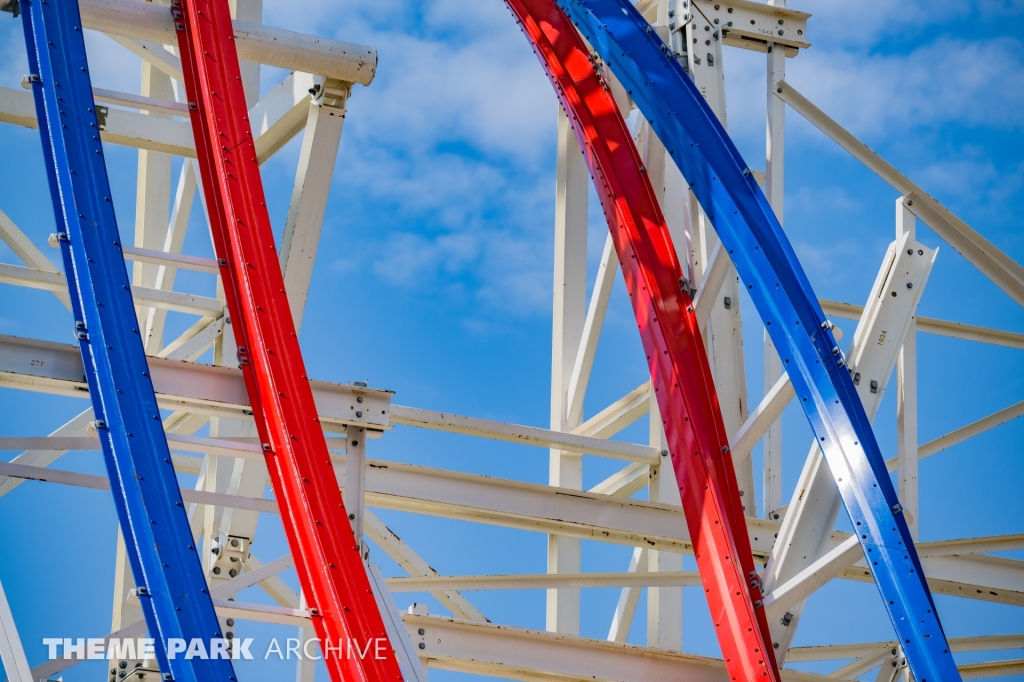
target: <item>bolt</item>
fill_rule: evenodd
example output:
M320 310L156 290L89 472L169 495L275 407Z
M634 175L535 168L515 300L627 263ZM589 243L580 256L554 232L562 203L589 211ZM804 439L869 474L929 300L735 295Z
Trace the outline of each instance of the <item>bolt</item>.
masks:
M421 628L418 629L418 634L422 636L423 635L425 635L425 629Z
M426 644L422 642L417 646L421 649L421 650L426 648Z
M667 450L662 450L661 452L661 456L663 457L667 457L669 455L669 451Z
M913 288L913 284L911 282L907 282L906 286L908 289L912 289Z
M783 25L784 24L784 20L783 19L779 19L778 22L779 25Z
M359 418L360 418L363 416L361 411L357 411L356 413L356 417Z
M773 518L774 520L778 520L780 518L779 514L775 513L777 514L773 514Z
M360 403L364 402L364 400L362 396L358 396L357 398L357 402Z
M232 547L238 547L239 545L239 541L236 539L232 539L230 544L231 544Z
M226 620L226 624L230 627L234 626L235 622L234 619L230 618Z
M214 567L213 569L213 573L217 575L219 575L221 572L221 568L219 567Z
M229 572L229 576L233 578L237 576L238 572L236 569L230 569Z
M127 663L126 661L122 661L119 663L119 667L123 669L127 667Z

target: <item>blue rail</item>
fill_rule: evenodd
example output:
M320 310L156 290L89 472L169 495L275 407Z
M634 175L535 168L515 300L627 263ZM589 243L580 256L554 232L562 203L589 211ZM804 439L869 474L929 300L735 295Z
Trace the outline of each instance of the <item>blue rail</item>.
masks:
M156 656L165 678L181 682L234 681L231 660L168 657L169 638L201 639L208 649L212 638L223 638L193 540L171 459L145 356L113 208L93 98L78 4L75 0L22 0L25 34L38 121L69 290L90 394L119 520L150 636L156 640Z
M796 256L755 179L719 121L669 49L627 0L557 0L585 37L612 68L668 150L717 231L779 351L799 399L832 472L914 676L918 682L949 682L960 680L885 463L836 341Z

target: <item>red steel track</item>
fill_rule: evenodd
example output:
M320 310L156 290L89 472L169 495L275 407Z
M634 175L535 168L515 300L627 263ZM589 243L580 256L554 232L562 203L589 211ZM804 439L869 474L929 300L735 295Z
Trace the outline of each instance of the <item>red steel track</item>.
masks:
M332 680L383 682L403 679L393 651L381 659L347 655L349 641L365 650L368 642L387 637L335 477L297 339L267 209L247 111L227 0L173 0L172 5L202 180L228 306L232 318L241 365L274 490L298 575ZM325 643L336 649L332 656Z
M735 474L712 377L688 290L681 285L683 274L664 218L628 129L582 38L553 0L506 0L542 63L569 118L589 166L613 238L646 353L701 578L731 680L776 682L780 679L768 629Z

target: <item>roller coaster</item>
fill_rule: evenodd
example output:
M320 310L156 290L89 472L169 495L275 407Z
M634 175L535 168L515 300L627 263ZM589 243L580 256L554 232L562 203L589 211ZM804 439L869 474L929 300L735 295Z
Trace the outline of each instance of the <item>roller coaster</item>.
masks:
M60 272L3 213L0 233L25 266L0 265L0 281L51 291L71 311L77 347L24 337L0 336L0 382L5 388L90 398L91 408L46 437L2 437L3 449L25 451L0 467L0 496L29 480L111 491L120 529L114 629L103 641L150 635L154 650L114 656L108 679L236 680L238 620L310 629L324 655L355 642L381 642L383 654L322 656L331 681L426 680L429 668L519 679L703 679L777 682L821 676L784 667L787 661L855 659L830 677L943 682L1024 672L1021 661L959 664L956 651L1024 648L1024 636L948 638L931 592L1021 606L1024 576L1016 561L984 554L1024 547L1020 535L917 544L917 461L936 450L917 443L915 338L921 331L1024 349L1024 335L916 317L916 310L938 252L916 240L917 217L1016 303L1024 305L1024 269L829 118L784 80L785 60L807 49L807 14L781 6L684 0L505 0L561 102L551 430L395 405L388 390L312 381L298 337L347 102L354 84L370 85L377 65L374 49L265 27L225 0L17 0L6 7L23 22L29 69L21 91L0 92L0 121L39 129L63 265ZM818 300L781 223L783 114L789 105L899 191L897 232L864 308ZM374 506L548 533L548 574L443 577L370 511ZM553 479L545 486L366 460L367 444L399 425L549 448ZM873 581L892 625L893 640L811 654L792 644L807 598L840 576ZM651 380L586 422L582 407L611 287L620 267ZM726 46L766 52L769 66L769 160L764 175L744 161L723 125L722 52ZM117 228L104 148L112 143L140 148L140 166L169 175L171 155L184 158L169 224L158 206L130 246ZM144 92L136 96L93 87L84 30L107 32L143 59ZM562 296L586 286L585 253L578 253L581 173L589 173L609 229L585 324ZM548 633L492 624L462 592L504 589L548 589ZM304 128L299 168L281 247L274 235L259 166ZM7 599L0 590L0 652L9 681L24 682L68 674L82 657L59 657L30 667ZM781 500L780 416L791 400L801 407L814 438L790 504ZM765 328L766 397L753 410L747 405L739 311L741 296L751 300ZM722 658L682 654L680 626L682 586L701 588ZM607 642L578 637L580 587L622 588ZM618 574L580 573L580 537L632 546L630 571ZM899 392L899 457L887 462L871 424L894 372ZM259 514L279 514L290 554L263 565L250 551ZM216 259L180 254L195 193L201 195ZM591 491L581 490L582 455L626 460L630 465ZM102 451L107 478L49 467L67 451ZM173 291L179 268L217 276L216 299ZM1019 404L944 436L943 449L1024 413ZM642 588L648 589L648 647L624 646ZM752 449L763 438L765 481L761 519L753 516ZM161 339L167 310L197 315L200 321L165 348ZM399 591L429 593L452 617L395 605ZM648 412L652 441L642 446L610 438ZM259 100L259 62L293 71L280 86ZM222 655L182 656L176 641L217 641ZM832 316L858 319L853 344L844 352ZM380 550L411 576L386 579L372 558ZM278 606L236 601L241 590L261 587ZM299 661L298 680L314 680L314 664ZM293 567L298 593L277 577ZM852 534L835 530L843 508ZM682 571L684 554L693 556L697 573ZM197 474L195 487L181 484L181 473Z

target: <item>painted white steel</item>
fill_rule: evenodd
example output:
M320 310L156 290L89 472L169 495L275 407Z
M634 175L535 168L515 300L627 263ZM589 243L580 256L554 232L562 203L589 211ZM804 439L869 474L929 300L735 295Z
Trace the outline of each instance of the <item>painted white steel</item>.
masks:
M917 355L916 321L912 315L898 358L896 375L897 381L897 423L898 497L906 513L906 520L912 537L915 542L919 539L920 520L919 516L918 449ZM896 236L898 241L905 234L911 241L916 240L915 217L906 205L906 199L900 198L896 203Z
M777 83L777 94L791 107L902 194L906 196L907 206L942 238L1017 302L1024 306L1024 269L1018 264L947 209L932 198L877 154L834 121L785 81Z
M404 620L414 642L426 644L419 654L433 668L520 680L615 680L621 682L685 679L689 682L726 682L728 678L722 661L691 654L653 649L627 644L511 627L462 622L433 616L405 615ZM781 677L786 682L810 682L825 679L818 675L786 670ZM420 628L426 633L422 636L417 634Z
M372 590L383 619L388 638L397 657L405 682L428 682L426 670L418 656L409 632L405 627L401 616L390 593L387 583L377 564L371 562L367 567Z
M575 421L570 421L569 394L573 371L582 342L586 317L586 261L589 171L565 112L559 107L558 114L554 238L554 264L550 409L550 426L552 431L572 431L582 420L584 394L576 396L580 406ZM573 589L557 589L546 592L546 626L548 630L572 634L579 633L580 592ZM549 485L574 490L582 490L582 458L579 453L553 448L549 455ZM579 539L552 535L548 537L547 564L549 573L579 573L581 563L581 547Z
M368 537L372 540L413 578L441 579L439 574L407 544L370 511L365 510L364 529ZM489 622L487 618L466 598L457 591L441 589L430 586L425 588L457 618L480 622Z
M332 177L345 118L345 110L310 102L308 110L301 150L287 216L280 255L286 290L296 329L301 326L331 185Z
M58 269L43 253L16 225L6 214L0 211L0 237L7 245L28 267L58 274ZM67 290L53 292L65 307L70 310L71 306Z
M34 682L26 657L3 586L0 583L0 658L7 673L9 682Z
M1017 333L926 317L916 317L917 331L954 338L1020 349L1024 349L1024 334ZM858 320L863 310L862 306L841 302L825 300L818 301L827 315L839 318Z
M375 48L318 37L311 36L243 21L233 21L235 42L240 59L286 69L318 74L367 85L372 81L376 68L377 57ZM80 5L83 26L109 34L153 41L160 44L173 45L177 43L172 17L164 6L135 0L83 0Z

